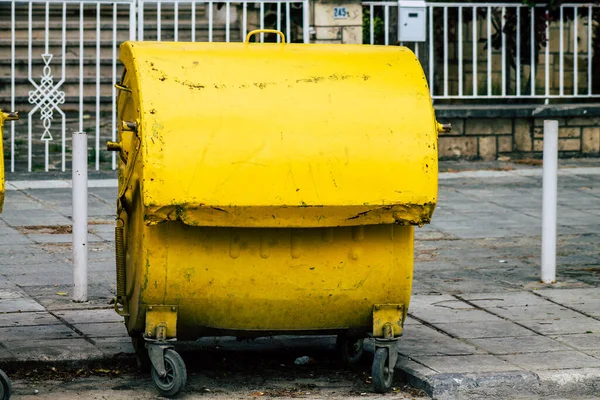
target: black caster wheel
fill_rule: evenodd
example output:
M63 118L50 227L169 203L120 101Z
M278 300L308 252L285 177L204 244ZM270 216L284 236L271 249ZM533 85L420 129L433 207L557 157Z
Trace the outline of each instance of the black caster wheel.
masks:
M388 361L389 354L387 348L377 348L376 350L372 367L372 380L375 393L385 393L391 390L394 370L389 368Z
M11 396L12 391L11 382L7 375L1 370L0 371L0 400L9 400Z
M360 338L350 338L343 335L338 335L336 342L336 354L337 358L342 364L350 366L354 366L358 365L361 361L363 357L364 353L364 339Z
M187 374L186 368L183 360L177 352L171 349L167 349L164 353L164 359L166 374L164 377L160 377L154 366L152 366L151 373L153 381L161 395L167 397L175 396L183 390L186 384Z
M148 354L148 350L145 346L145 340L142 335L138 335L131 338L134 350L136 361L138 368L141 372L150 372L151 368L151 361Z

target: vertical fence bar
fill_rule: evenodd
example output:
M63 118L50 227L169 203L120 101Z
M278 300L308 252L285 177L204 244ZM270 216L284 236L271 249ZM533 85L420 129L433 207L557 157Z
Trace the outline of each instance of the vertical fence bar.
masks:
M136 2L131 1L130 5L129 16L129 40L135 40L136 38Z
M309 19L310 15L310 4L309 0L304 0L303 3L303 42L307 45L310 41L309 31L310 29Z
M50 13L49 6L49 1L46 1L45 6L45 54L49 54L49 11Z
M49 54L49 11L50 13L49 5L49 1L46 1L45 6L45 37L44 35L45 41L45 54Z
M242 38L245 38L247 34L248 29L247 28L247 3L245 2L243 3L242 4L242 10L243 8L242 15L243 15L242 22ZM289 32L288 32L286 37L290 38L289 37ZM287 29L289 30L289 26Z
M477 65L477 7L473 5L472 14L472 62L473 74L472 78L473 82L473 96L476 97L478 96Z
M286 11L286 37L288 41L291 41L291 33L290 35L291 30L291 26L290 7L290 3L288 2L285 3Z
M588 50L588 96L592 96L592 78L593 80L592 71L592 55L593 57L592 48L592 43L593 35L592 37L593 14L593 9L591 5L588 8L588 32L587 36ZM600 38L596 39L600 40Z
M144 1L142 0L137 0L137 10L138 8L137 18L138 36L137 40L142 41L144 36ZM133 20L134 25L135 27L135 20Z
M369 25L370 29L370 44L373 45L374 43L374 5L371 4L370 7L370 21Z
M225 31L226 36L225 40L226 42L230 42L230 3L228 0L225 5L226 13L226 33Z
M44 54L49 54L49 15L50 11L49 7L49 3L50 2L46 1L45 6L45 50ZM45 171L48 172L49 168L49 140L44 140L45 162Z
M118 8L117 3L113 3L113 21L112 44L112 74L111 97L112 101L111 116L111 141L116 142L117 127L116 124L116 90L115 86L117 77L116 63L117 53L117 14ZM111 166L112 170L116 170L116 152L111 152Z
M209 0L208 5L208 25L209 23L208 30L208 41L211 42L213 41L213 2Z
M276 9L277 14L276 29L279 31L281 31L281 4L279 1L276 6L277 10ZM275 35L277 36L277 43L280 43L281 41L280 37L279 35Z
M506 34L502 33L504 32L506 17L506 7L502 7L501 19L501 23L502 41L501 61L502 65L502 90L501 88L502 97L505 97L507 93L506 92L507 81L506 76Z
M490 96L492 95L492 56L491 33L491 7L487 7L487 95Z
M11 107L10 112L15 111L15 16L16 12L14 0L11 4ZM10 125L11 133L10 145L11 155L11 172L14 172L15 168L15 159L14 155L15 151L15 129L14 122L11 121Z
M29 1L28 14L28 80L36 86L32 78L32 7L33 3ZM32 115L31 111L28 115L28 171L31 172L32 168Z
M459 5L458 10L458 96L461 97L463 96L463 25L462 27L463 19L463 7Z
M432 5L429 8L429 72L429 84L430 94L433 98L434 92L434 88L435 84L434 79L434 44L433 31L434 13L434 9Z
M67 8L66 3L63 3L62 12L62 53L61 51L62 59L62 68L61 79L57 85L57 87L61 86L65 82L66 78L66 37L67 17L66 19L67 12ZM61 128L62 128L61 136L62 140L62 168L61 168L63 172L66 171L66 119L65 113L59 110L62 118Z
M543 283L554 283L556 279L556 236L557 214L557 171L558 149L558 121L544 120L543 145L543 178L542 243L541 266L541 279Z
M549 13L547 10L545 14L546 18L546 37L545 60L545 94L546 98L545 100L545 104L549 104L550 77L550 60L549 62L550 54L550 31L549 27L550 23L549 17Z
M443 70L444 77L443 88L444 97L448 97L448 8L446 5L443 9L443 31L444 29L443 38L443 55L444 59Z
M574 12L573 27L574 32L573 33L573 75L574 95L577 96L578 94L578 6L574 6L573 9Z
M179 26L178 28L179 14L179 2L177 1L175 1L174 6L174 41L177 42L178 42L178 34Z
M194 42L196 41L196 3L192 1L191 6L191 41Z
M386 46L389 45L389 7L386 3L386 5L384 5L384 32L385 36L384 39L384 43Z
M520 20L521 20L520 16L521 6L517 6L516 11L516 25L517 23L516 30L516 72L515 70L516 78L516 95L519 96L521 95L521 33Z
M535 7L530 7L531 13L530 36L530 42L531 47L530 52L531 52L530 61L530 74L531 96L535 96L535 82L536 78L535 69Z
M72 300L76 302L83 302L87 301L87 266L88 260L87 241L88 225L87 221L88 213L87 190L88 173L87 156L87 134L82 131L72 133L73 156L72 177L73 221L72 232L73 264L73 278L74 286Z
M162 18L162 9L161 2L157 2L157 17L156 15L157 21L157 41L161 41L162 28L161 24Z
M559 95L562 96L564 95L564 8L562 4L560 7L559 36Z
M264 2L260 2L260 11L259 15L260 21L260 28L261 30L264 29L264 13L265 11L264 6ZM260 33L260 42L263 43L264 41L264 33Z
M101 25L101 20L100 16L101 10L101 4L97 2L97 9L96 30L96 130L95 145L96 149L95 154L95 169L98 170L100 169L100 47Z

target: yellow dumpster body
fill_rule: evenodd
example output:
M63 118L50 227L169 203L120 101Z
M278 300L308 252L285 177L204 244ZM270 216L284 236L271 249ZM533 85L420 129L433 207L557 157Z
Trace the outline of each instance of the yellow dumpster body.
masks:
M168 369L186 371L168 346L170 339L193 340L201 336L228 335L247 337L281 334L337 334L341 349L356 350L346 358L352 362L361 339L372 334L386 353L378 363L386 387L390 366L396 359L391 350L401 331L410 300L413 270L413 226L430 222L437 198L437 125L423 70L412 51L399 47L238 43L169 43L125 42L121 47L121 60L125 66L117 102L120 127L118 141L108 148L119 152L119 187L117 241L117 302L139 356L146 340L154 379L164 396L180 391L165 381Z
M6 113L0 109L0 214L2 211L4 202L5 190L5 181L4 166L3 143L3 135L4 125L5 121L12 121L18 119L18 113L14 112Z

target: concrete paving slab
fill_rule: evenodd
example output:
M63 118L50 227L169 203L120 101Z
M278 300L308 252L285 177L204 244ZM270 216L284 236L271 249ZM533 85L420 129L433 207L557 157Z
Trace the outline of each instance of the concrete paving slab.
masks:
M500 372L519 371L521 368L502 359L493 355L459 355L455 356L416 356L411 358L427 367L440 373L463 373Z
M133 346L130 338L128 337L124 338L120 337L113 337L111 338L94 338L95 347L102 352L105 356L112 357L116 355L127 355L132 356L134 352Z
M75 327L83 333L91 338L121 337L127 337L127 331L123 321L119 322L90 323L80 324L74 324Z
M538 353L535 358L530 354L519 354L499 355L500 358L512 364L517 365L523 369L532 371L555 370L589 368L600 368L600 360L594 358L581 352L575 351L558 351L554 352Z
M43 273L38 272L23 274L13 274L11 278L13 282L22 287L33 286L38 286L44 284L44 283L52 285L70 285L73 281L72 271L56 272L58 271L43 271Z
M24 291L16 287L12 287L10 288L0 288L0 300L11 299L17 299L22 298L27 295Z
M59 213L48 209L44 209L40 210L29 210L25 213L4 213L0 216L5 222L11 226L37 226L41 225L45 226L58 225L69 225L73 222L66 217Z
M421 324L417 325L407 325L402 338L399 342L399 353L407 357L431 355L468 355L482 353L477 347L459 340L452 338L447 335L441 333L434 329L424 325Z
M548 302L547 304L534 306L526 306L522 307L518 306L512 307L495 307L489 311L501 317L508 318L514 321L539 321L546 322L558 319L564 319L580 317L583 315L578 312L553 303Z
M50 339L46 340L34 339L30 340L10 341L10 350L11 358L5 361L17 360L21 362L33 361L46 362L71 361L69 362L89 360L104 357L103 353L93 345L83 339L77 338L66 338L68 339L54 340Z
M593 302L600 301L600 291L595 288L584 289L577 289L565 291L549 289L541 290L537 292L539 295L563 305L573 307L571 306Z
M28 244L33 243L32 240L23 235L21 235L14 229L6 227L8 228L0 228L0 244L4 246L8 246L22 244Z
M587 352L587 350L600 350L600 331L595 333L574 334L568 335L562 335L554 336L554 339L567 345L584 352Z
M56 311L86 309L105 309L110 306L110 302L114 297L114 288L109 287L105 282L100 284L88 283L88 301L80 303L73 302L70 297L72 293L72 284L62 285L40 285L22 287L28 295L33 298L47 310L52 312ZM90 282L96 282L91 279ZM66 295L61 294L66 293Z
M475 309L465 310L454 310L441 307L423 307L415 311L413 315L418 318L425 320L431 324L446 323L478 322L485 323L493 321L501 321L502 319L494 315L484 311Z
M116 313L113 308L108 308L106 309L94 309L70 310L56 311L55 315L63 319L71 324L89 324L98 323L114 322L123 323L123 318Z
M522 292L511 293L501 292L479 293L466 294L460 295L460 299L464 299L480 307L484 308L507 307L542 306L549 304L545 299L532 293L520 291Z
M9 349L12 348L12 342L21 341L25 338L32 340L66 339L79 337L79 335L71 329L63 325L36 325L34 326L15 326L0 328L0 342Z
M487 338L508 337L529 336L537 334L510 321L500 320L502 321L478 322L452 323L446 324L435 324L436 328L440 329L445 332L455 337L466 339Z
M27 326L54 325L59 325L63 323L51 314L45 311L41 312L31 312L9 313L0 313L0 328L4 327ZM0 304L2 304L1 299Z
M568 351L573 349L568 346L550 338L542 336L523 336L521 337L505 337L495 338L473 339L468 340L470 343L495 355L522 353L535 353L536 358L538 353L554 351Z
M441 307L453 310L472 310L476 308L455 297L451 295L443 294L445 295L439 294L441 295L427 295L413 296L411 299L411 303L409 308L409 312L410 311L415 308L436 307Z
M30 234L26 235L30 240L36 243L42 244L47 243L72 243L72 234ZM104 239L94 234L88 234L87 239L89 243L99 242L103 242Z
M409 358L400 354L396 364L396 369L402 376L404 381L406 381L417 376L419 380L423 380L425 378L429 376L434 376L438 374L438 372L420 363L418 363Z
M11 298L7 299L2 299L0 302L0 313L16 313L20 312L41 311L45 311L44 307L37 302L32 299L28 298Z
M520 321L521 324L541 334L548 335L582 334L589 332L600 332L600 321L584 316L560 319L556 319L544 321L540 320L526 321Z

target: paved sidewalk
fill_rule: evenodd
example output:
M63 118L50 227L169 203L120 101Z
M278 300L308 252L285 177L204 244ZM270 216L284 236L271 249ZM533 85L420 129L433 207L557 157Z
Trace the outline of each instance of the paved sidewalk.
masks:
M558 283L550 286L539 283L541 216L541 168L514 164L446 163L442 167L456 172L441 173L439 203L431 225L416 230L414 293L404 338L400 342L399 374L437 398L532 398L548 396L571 398L596 395L600 390L600 170L589 160L569 160L564 162L559 174ZM89 303L81 304L71 303L70 182L58 179L42 182L13 180L8 182L5 209L0 219L0 366L15 362L104 360L119 356L131 357L132 349L120 318L109 303L114 293L113 219L116 190L114 176L90 181L90 203ZM288 346L304 342L277 340L256 343L251 346ZM333 341L320 339L323 346L331 346ZM478 170L483 167L497 168L493 170Z

